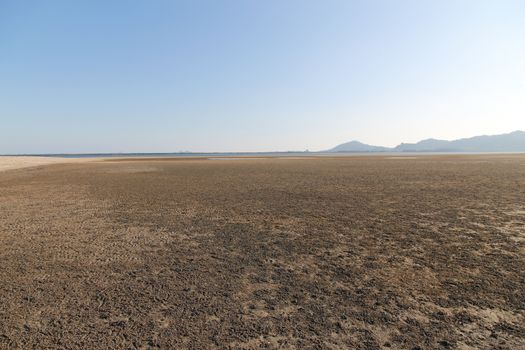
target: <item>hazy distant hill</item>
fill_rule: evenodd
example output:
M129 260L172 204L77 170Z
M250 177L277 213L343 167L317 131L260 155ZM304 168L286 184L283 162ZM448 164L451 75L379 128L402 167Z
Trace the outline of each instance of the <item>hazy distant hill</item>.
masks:
M337 146L327 152L381 152L390 151L391 149L386 147L374 146L369 145L356 141L352 141Z
M508 134L485 136L478 136L450 141L431 139L424 140L417 143L403 143L393 148L367 145L356 141L349 142L338 146L328 151L331 152L525 152L525 131L516 131Z

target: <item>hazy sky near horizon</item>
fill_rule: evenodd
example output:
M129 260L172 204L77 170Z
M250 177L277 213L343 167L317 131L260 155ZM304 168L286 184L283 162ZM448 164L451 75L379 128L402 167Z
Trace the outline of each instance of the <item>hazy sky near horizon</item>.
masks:
M485 134L497 134L525 128L525 1L519 0L339 0L223 0L149 1L145 0L85 1L55 0L46 1L0 0L0 153L231 151L322 150L350 140L389 146L431 137L449 139Z

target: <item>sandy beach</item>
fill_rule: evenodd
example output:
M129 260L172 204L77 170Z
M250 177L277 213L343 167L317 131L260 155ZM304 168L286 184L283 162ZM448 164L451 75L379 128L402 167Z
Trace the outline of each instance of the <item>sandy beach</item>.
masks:
M55 348L86 349L103 348L264 349L521 349L525 343L525 215L525 155L489 156L427 156L414 159L385 159L381 157L349 157L302 159L215 160L170 158L126 159L106 161L42 158L2 158L3 167L65 163L0 173L0 349Z
M54 157L32 156L0 156L0 172L3 171L24 168L55 164L75 163L91 161L94 159L92 158L68 158Z

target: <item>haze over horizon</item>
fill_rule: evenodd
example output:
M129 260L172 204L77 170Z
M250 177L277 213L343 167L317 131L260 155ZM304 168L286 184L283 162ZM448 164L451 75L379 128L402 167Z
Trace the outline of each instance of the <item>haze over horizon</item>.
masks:
M323 150L351 140L389 147L430 138L450 140L480 135L502 134L525 128L525 3L517 0L489 1L323 1L157 1L76 2L56 0L47 2L27 1L3 1L0 5L0 154L211 151L250 151Z

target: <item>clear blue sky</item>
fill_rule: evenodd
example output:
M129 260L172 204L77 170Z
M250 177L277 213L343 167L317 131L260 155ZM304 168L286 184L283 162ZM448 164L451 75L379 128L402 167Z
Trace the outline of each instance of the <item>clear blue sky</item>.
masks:
M0 0L0 153L208 151L320 150L355 139L368 143L390 146L431 137L449 139L484 134L496 134L525 128L525 1L521 0L360 0L316 0L194 0L48 1Z

